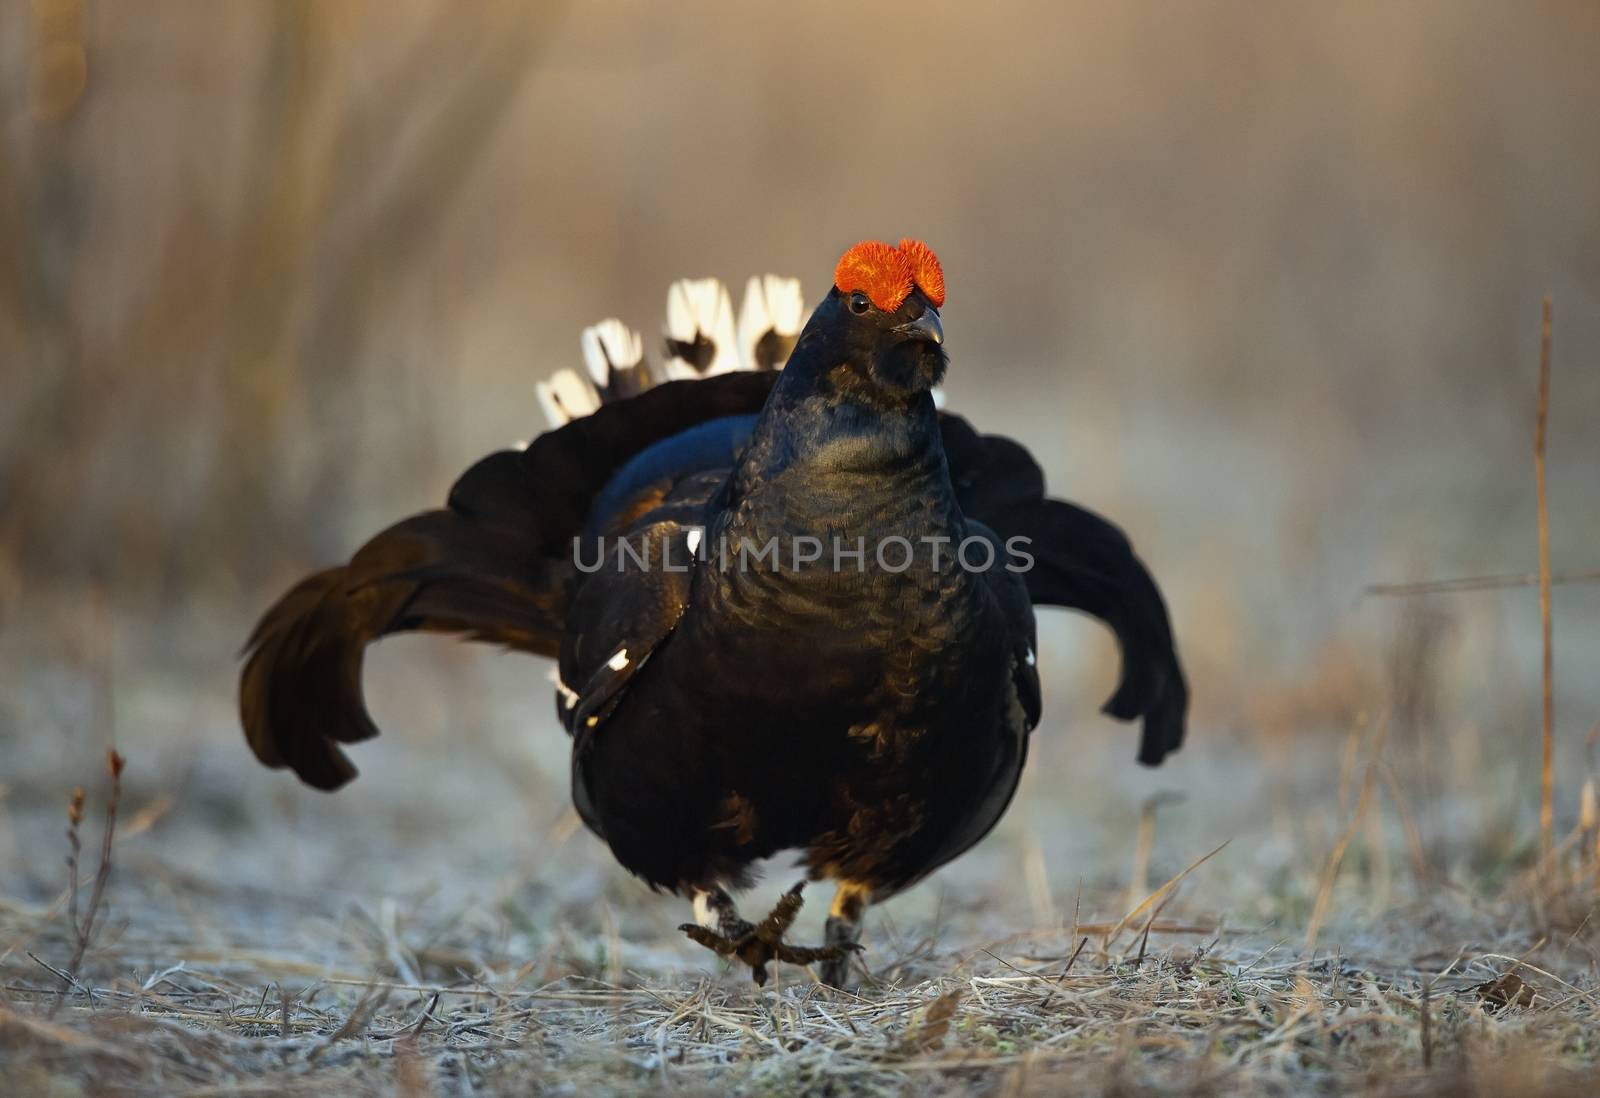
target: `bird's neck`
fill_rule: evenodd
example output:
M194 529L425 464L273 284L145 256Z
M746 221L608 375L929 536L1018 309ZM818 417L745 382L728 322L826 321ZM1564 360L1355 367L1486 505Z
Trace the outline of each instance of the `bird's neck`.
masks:
M936 410L928 393L884 400L873 394L845 392L832 385L820 386L786 370L773 392L730 482L730 531L737 534L769 534L808 526L870 537L890 533L911 537L945 534L963 523L949 477Z
M780 376L752 432L750 442L733 475L736 488L760 485L793 468L804 467L811 476L834 472L893 475L923 464L943 465L943 452L937 414L930 393L890 393L859 379L850 370L818 368L824 352L806 357L814 361L792 362Z

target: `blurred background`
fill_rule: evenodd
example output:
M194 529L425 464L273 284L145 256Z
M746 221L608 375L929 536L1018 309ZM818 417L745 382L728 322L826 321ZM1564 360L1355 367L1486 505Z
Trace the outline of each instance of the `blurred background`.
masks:
M1362 904L1388 899L1387 834L1412 861L1492 878L1535 842L1539 718L1537 593L1530 588L1415 599L1362 597L1369 582L1535 570L1532 444L1541 297L1556 305L1549 463L1552 555L1556 572L1600 569L1600 4L1255 3L813 4L606 4L0 0L0 884L34 897L59 890L61 808L73 784L96 784L108 742L129 756L129 797L159 810L132 866L167 882L203 879L289 898L544 889L571 899L643 897L586 835L566 843L566 754L542 663L420 637L388 641L369 656L368 691L385 739L357 751L364 778L331 799L254 764L232 714L237 648L268 601L307 570L341 560L381 525L442 500L453 477L481 454L542 430L533 385L577 360L580 327L614 314L656 338L668 282L682 276L794 273L816 301L842 248L863 237L922 236L940 253L948 279L949 408L1029 444L1060 493L1126 527L1167 592L1195 695L1190 745L1160 772L1133 767L1134 733L1096 714L1114 679L1115 647L1095 625L1057 613L1044 626L1047 711L1024 792L999 833L908 909L1026 872L1034 915L1070 909L1073 879L1124 884L1141 802L1174 791L1150 869L1175 868L1231 836L1201 892L1254 918L1302 918L1364 750L1382 751L1391 801L1370 835ZM1600 585L1556 588L1558 832L1573 825L1600 703ZM1258 899L1228 891L1241 880L1276 882ZM668 929L682 913L660 902L645 917Z

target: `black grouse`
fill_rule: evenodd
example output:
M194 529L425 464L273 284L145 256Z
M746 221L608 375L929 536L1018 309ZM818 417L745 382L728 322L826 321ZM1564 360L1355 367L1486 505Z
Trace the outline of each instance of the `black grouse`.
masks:
M1095 513L1046 496L1042 471L1022 446L937 409L932 391L945 373L942 270L925 244L859 243L839 260L832 289L799 334L751 333L766 370L720 371L692 325L668 344L685 379L652 385L626 330L591 329L585 343L605 404L540 391L565 425L479 462L456 482L446 508L418 514L376 535L347 564L308 576L265 614L248 643L240 693L242 723L257 758L323 790L338 788L357 773L340 746L376 736L361 690L363 648L383 635L408 630L446 631L559 659L556 711L572 737L572 797L582 818L632 874L693 901L697 921L683 928L697 942L746 962L760 984L769 962L821 963L825 982L843 984L866 905L899 892L965 851L991 830L1015 791L1040 710L1033 605L1069 606L1105 621L1120 642L1123 674L1105 712L1143 725L1138 760L1154 766L1182 743L1188 697L1162 596L1122 532ZM784 940L801 902L798 884L759 925L742 920L729 893L749 883L753 862L797 849L807 878L838 882L823 945L805 949Z

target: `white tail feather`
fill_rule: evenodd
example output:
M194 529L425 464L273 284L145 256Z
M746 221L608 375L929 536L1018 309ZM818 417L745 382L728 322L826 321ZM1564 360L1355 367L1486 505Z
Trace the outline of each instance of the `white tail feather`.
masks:
M668 342L692 346L701 341L709 342L709 358L700 369L680 355L669 354L665 366L667 380L699 378L736 370L740 367L731 297L719 279L679 279L669 288L665 332Z
M677 280L669 287L665 333L668 343L681 345L679 354L670 353L660 372L645 364L642 336L618 319L610 317L582 330L580 341L586 371L561 369L547 382L536 383L537 398L552 429L596 411L604 400L625 399L663 380L695 379L739 370L780 369L806 318L799 280L770 274L749 278L736 322L728 288L715 278Z
M547 382L536 383L536 393L542 409L552 428L559 428L574 419L590 414L598 409L600 403L598 395L588 380L573 369L561 369Z
M643 357L642 337L616 318L609 318L583 330L580 343L588 372L596 385L603 388L611 385L611 372L633 369L639 366Z
M761 361L757 352L764 337L773 332L786 347L799 333L804 322L804 301L798 279L768 274L749 278L739 312L737 338L745 369L781 369L787 354L769 364Z

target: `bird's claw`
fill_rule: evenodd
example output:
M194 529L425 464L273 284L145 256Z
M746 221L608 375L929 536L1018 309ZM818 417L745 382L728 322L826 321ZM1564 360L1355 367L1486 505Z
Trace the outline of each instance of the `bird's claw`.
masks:
M753 981L762 987L768 980L767 964L773 960L804 966L818 962L837 961L863 949L858 943L850 942L817 947L791 946L782 939L796 918L803 904L801 882L782 896L769 914L757 925L740 920L735 933L725 934L694 923L681 924L679 930L693 941L720 955L736 957L751 968Z

